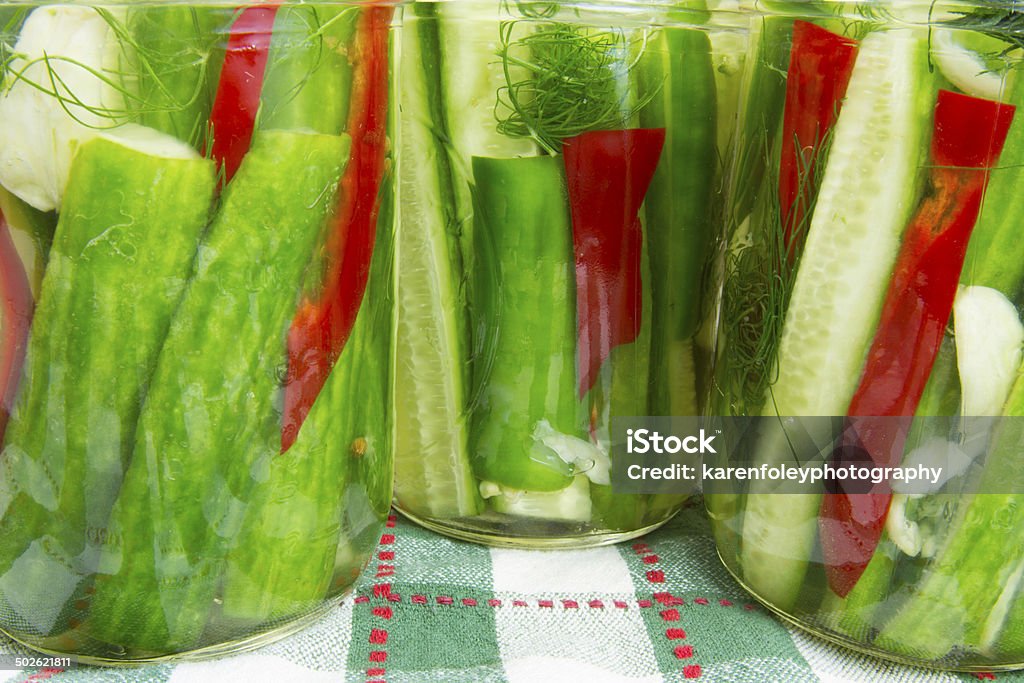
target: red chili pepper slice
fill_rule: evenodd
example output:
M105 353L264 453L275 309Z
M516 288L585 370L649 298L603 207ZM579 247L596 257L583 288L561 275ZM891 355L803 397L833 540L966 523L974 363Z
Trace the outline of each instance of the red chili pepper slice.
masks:
M940 90L935 113L934 133L931 151L930 194L924 198L906 232L861 381L850 404L843 451L865 454L875 466L896 466L899 462L908 430L936 358L952 309L970 236L978 219L990 168L995 165L1002 150L1015 112L1014 106ZM824 496L819 521L828 582L835 593L844 598L857 582L871 558L883 530L891 496L888 486L881 484L871 493L829 493Z
M816 173L817 159L827 135L835 124L851 77L859 45L855 40L833 33L807 21L794 21L790 64L788 69L779 182L779 193L782 224L785 231L788 258L790 265L801 248L806 231L801 227L817 182Z
M0 330L0 441L3 436L14 403L24 361L29 331L34 310L34 302L28 277L14 244L9 227L2 213L0 213L0 319L2 323Z
M641 272L642 232L638 214L660 158L665 139L665 128L587 132L563 141L563 150L573 230L577 292L577 319L578 337L577 368L581 398L594 386L601 367L615 346L633 342L639 334L642 312L642 289Z
M340 202L327 237L325 279L318 299L304 298L288 332L289 369L286 382L282 434L282 453L291 446L350 334L365 293L375 241L381 190L387 170L386 154L389 89L389 66L388 43L393 6L370 6L363 10L357 29L353 58L353 80L348 133L351 137L350 158L340 185Z
M224 183L230 181L249 148L259 107L275 16L278 8L278 4L264 4L243 9L230 28L226 52L210 117L212 140L210 155L224 171Z

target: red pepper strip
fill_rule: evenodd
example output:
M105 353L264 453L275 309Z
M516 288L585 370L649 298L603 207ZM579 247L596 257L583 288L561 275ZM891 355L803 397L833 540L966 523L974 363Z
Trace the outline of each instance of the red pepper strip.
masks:
M802 245L806 230L800 230L816 184L815 166L824 138L836 122L852 73L858 50L858 42L805 21L794 21L791 56L788 72L779 182L779 194L782 226L784 226L788 261L791 266Z
M224 60L210 116L211 132L213 136L210 155L224 171L224 183L230 181L249 148L259 106L274 21L278 7L276 3L245 8L231 26Z
M350 158L340 184L340 202L327 237L325 279L318 299L304 298L288 332L289 369L286 382L282 434L282 453L291 446L350 334L365 293L375 241L381 191L387 167L386 161L389 88L389 29L394 9L389 6L370 6L364 9L357 28L353 60L353 79L348 133L351 137Z
M573 231L577 290L577 317L578 337L577 368L581 398L593 387L602 365L616 345L632 343L640 332L642 310L641 254L642 234L638 213L658 164L665 139L665 128L587 132L564 141L563 150Z
M941 90L935 111L930 194L924 198L905 235L863 375L848 410L848 424L841 451L847 458L856 452L871 465L892 467L899 463L907 433L935 361L952 309L970 236L978 218L990 168L995 165L1002 150L1015 110L1013 106ZM869 493L832 492L824 496L819 521L827 577L833 592L844 598L855 585L871 558L883 530L891 496L888 486L883 483Z
M3 436L14 402L26 351L28 335L34 309L34 302L28 277L14 244L9 227L0 212L0 320L3 324L0 328L0 441Z

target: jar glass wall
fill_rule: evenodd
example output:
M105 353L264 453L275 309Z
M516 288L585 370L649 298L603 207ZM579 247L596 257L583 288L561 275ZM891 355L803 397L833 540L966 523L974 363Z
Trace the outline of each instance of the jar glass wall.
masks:
M804 488L765 479L711 487L706 498L721 556L732 573L757 597L791 622L840 643L888 658L941 668L984 669L1024 666L1024 573L1024 486L1020 464L1024 460L1021 295L1024 268L1019 234L1024 128L1021 33L1012 31L1012 3L758 2L741 102L740 130L728 209L729 232L712 409L717 415L753 417L755 426L729 450L727 464L758 467L810 466L870 472L859 484L835 474L829 483ZM942 471L924 481L908 481L906 470L928 466Z
M0 399L0 630L30 647L102 663L221 653L269 640L331 605L354 581L378 540L391 498L393 423L394 245L391 28L398 11L391 5L319 3L250 6L141 3L112 5L0 4Z
M611 419L628 416L700 414L706 393L714 327L702 325L713 307L716 277L710 263L721 232L723 162L732 141L744 46L744 18L708 12L705 3L455 1L412 4L403 43L402 118L403 169L400 184L400 284L397 389L396 501L402 512L436 531L484 543L552 547L606 543L636 536L665 522L679 507L681 496L615 495L610 487L608 446Z

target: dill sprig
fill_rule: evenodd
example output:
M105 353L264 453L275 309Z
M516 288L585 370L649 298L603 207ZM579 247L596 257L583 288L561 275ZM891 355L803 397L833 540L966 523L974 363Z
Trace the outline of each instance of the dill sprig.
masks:
M549 154L558 154L564 139L592 130L623 128L654 94L637 99L631 88L628 76L640 58L633 38L623 31L611 29L599 30L563 23L543 23L525 22L530 28L523 36L516 38L517 28L524 22L508 21L500 26L500 54L506 83L498 90L496 112L499 132L510 137L533 138Z
M0 16L0 98L17 83L51 96L69 118L88 128L107 131L132 120L177 136L194 147L208 151L212 141L206 115L215 90L215 65L222 52L227 30L242 13L242 8L211 8L211 14L200 19L200 9L193 7L152 7L117 10L93 8L108 26L113 44L102 64L86 63L57 53L31 57L16 50L18 33L31 8ZM296 15L302 20L287 37L289 50L312 48L316 56L306 73L292 82L290 90L270 106L281 107L303 89L315 71L322 67L327 51L341 48L330 43L328 34L347 13L322 16L322 11L311 5L309 11ZM102 102L91 101L63 77L73 73L116 95ZM186 12L181 29L185 36L163 26L163 12ZM189 115L174 121L174 115L184 112ZM262 116L274 113L269 108ZM183 75L189 82L182 86Z
M45 55L32 59L26 59L14 52L9 62L2 65L9 77L4 87L10 87L20 82L54 98L69 117L87 128L103 129L115 127L123 122L128 112L125 108L103 106L85 101L76 94L60 74L56 64L68 64L76 66L123 95L132 96L116 77L81 61L58 56ZM82 118L82 113L88 113L110 123L108 125L98 125ZM37 80L28 76L32 68L39 64L43 65L42 78ZM17 68L12 67L17 59Z
M209 81L210 66L219 36L203 25L196 7L159 9L147 8L126 15L126 23L121 22L107 12L103 15L121 47L124 65L123 78L126 118L138 118L139 122L178 136L197 148L206 139L206 122L198 117L191 122L188 131L167 124L175 114L194 108L200 101L212 99ZM176 35L160 25L157 14L166 11L187 11L192 34L188 36ZM167 83L168 79L178 79L183 71L196 71L192 90L186 93L178 92ZM135 37L146 34L155 36L144 44ZM232 15L224 15L233 19L242 10L234 10Z
M733 414L750 415L759 412L778 373L776 359L785 319L800 263L801 247L809 231L832 140L833 128L821 135L812 155L805 151L799 155L797 202L789 213L802 218L790 228L783 223L779 194L779 155L763 149L766 172L752 214L737 225L737 216L732 219L730 250L726 257L725 279L721 314L724 346L719 383L732 404L728 408Z
M1016 49L1024 49L1024 0L973 0L977 7L973 9L956 11L958 18L945 22L948 26L972 30L1009 43L1007 49L1003 51L1001 57Z

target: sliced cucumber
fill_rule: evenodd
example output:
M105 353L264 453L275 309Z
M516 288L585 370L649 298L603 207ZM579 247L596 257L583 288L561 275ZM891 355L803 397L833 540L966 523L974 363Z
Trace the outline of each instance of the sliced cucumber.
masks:
M413 513L441 519L478 514L481 506L469 461L465 413L467 349L466 308L460 296L461 280L458 240L451 228L453 204L450 167L440 137L437 109L437 24L412 16L408 21L403 48L403 112L401 130L403 169L400 179L399 281L396 394L398 412L395 461L395 494L400 505Z
M481 493L487 497L487 501L496 512L504 514L541 519L552 521L589 522L592 514L589 479L584 474L575 476L569 486L561 490L550 492L534 492L511 489L489 482L481 482Z
M980 635L979 648L981 652L991 655L998 643L999 638L1006 627L1013 624L1007 620L1014 607L1014 599L1019 593L1024 581L1024 558L1018 560L1016 565L1005 582L999 585L999 595L995 603L984 620Z
M919 188L918 177L927 152L935 85L928 71L926 35L909 29L874 32L863 39L836 129L780 342L776 382L770 391L764 412L784 416L844 416L860 376L867 348L874 334L902 232L913 211ZM789 608L799 593L816 535L816 517L820 501L815 495L759 495L763 487L752 486L746 509L742 561L746 582L764 598L781 609ZM781 442L781 449L771 448L757 455L763 460L786 456L790 450Z
M863 40L842 112L839 117L780 343L777 381L771 391L773 404L779 415L844 415L859 380L865 354L874 332L904 227L916 205L920 172L927 153L934 94L933 80L928 72L926 37L902 30L872 33Z
M802 585L808 562L817 538L817 514L820 507L820 496L813 494L784 494L770 492L771 482L752 482L747 496L742 525L740 556L744 579L757 596L783 611L791 608ZM795 460L793 444L798 442L798 435L804 427L825 427L825 420L808 421L804 425L797 419L764 420L756 442L755 460L777 462L787 459ZM822 429L820 433L807 435L818 452L831 443L831 430ZM800 449L800 458L816 455Z
M444 119L448 134L454 177L456 229L460 235L467 272L473 267L473 203L470 189L473 183L471 160L474 156L511 158L539 155L539 147L530 139L508 137L497 132L499 114L503 119L509 111L498 111L497 93L506 84L504 66L500 54L501 47L500 34L502 19L499 14L500 3L440 2L434 6L439 21L441 77L441 88L444 100ZM508 72L515 81L530 77L524 68L511 64ZM526 22L515 30L527 30Z
M497 92L506 84L504 65L500 55L501 47L500 35L502 20L498 14L499 3L479 3L439 2L435 11L439 19L443 88L447 123L451 134L451 144L460 162L460 170L470 177L470 159L474 156L505 157L534 156L539 153L536 143L527 138L513 138L497 133ZM509 63L509 75L515 80L527 79L530 73L524 68ZM518 30L528 30L525 25Z

